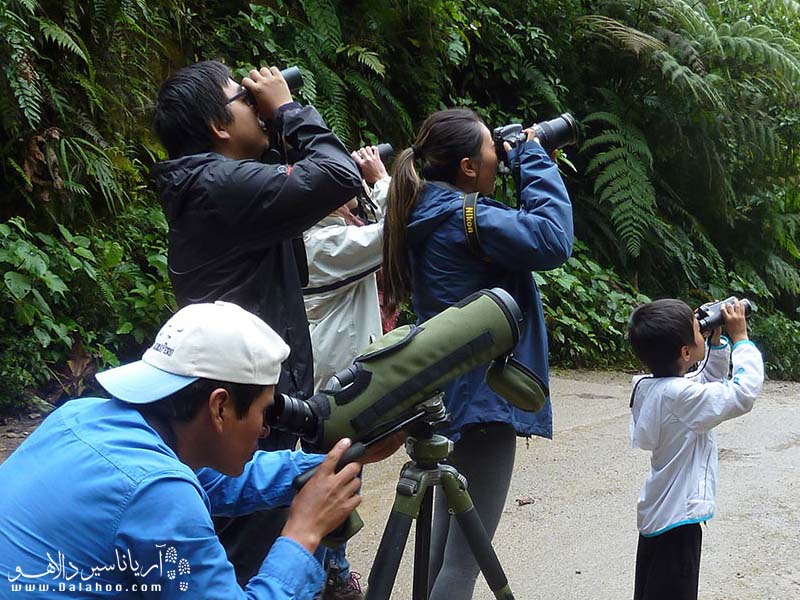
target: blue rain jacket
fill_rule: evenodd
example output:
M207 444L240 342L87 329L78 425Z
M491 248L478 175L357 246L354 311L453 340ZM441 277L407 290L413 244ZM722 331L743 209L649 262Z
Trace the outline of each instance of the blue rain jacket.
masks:
M240 477L230 478L208 468L193 473L162 440L136 409L116 400L89 398L71 401L54 412L0 467L0 599L13 598L137 598L270 599L313 599L322 587L325 573L317 559L293 540L280 536L244 591L237 583L234 571L214 531L211 515L236 516L292 502L292 477L320 463L324 456L285 451L257 452Z
M469 251L463 225L462 192L446 184L428 182L423 189L407 228L412 280L412 304L420 323L482 288L501 287L514 297L524 314L521 336L513 355L547 383L549 377L547 335L541 301L530 271L550 270L561 265L571 256L574 235L571 202L556 166L537 142L526 142L509 151L509 161L520 165L519 208L511 208L490 198L480 197L477 204L476 217L480 242L486 261L476 257ZM444 387L451 425L443 432L455 441L464 426L476 423L504 422L512 424L519 435L552 437L552 417L550 401L537 413L524 412L511 406L489 388L484 378L487 365L482 365Z

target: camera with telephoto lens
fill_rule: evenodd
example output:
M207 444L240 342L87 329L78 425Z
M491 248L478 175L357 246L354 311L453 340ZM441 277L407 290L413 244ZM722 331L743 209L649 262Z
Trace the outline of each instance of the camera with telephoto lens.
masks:
M555 150L570 145L577 145L579 140L579 131L577 123L573 116L569 113L565 113L554 119L535 124L532 127L541 145L549 155ZM508 143L513 148L518 144L527 140L527 136L522 125L518 124L512 124L494 128L492 135L499 163L498 172L506 175L511 172L504 143Z
M709 333L724 323L722 311L722 306L727 304L733 306L738 299L734 295L727 299L703 306L698 309L696 315L701 333ZM752 312L752 306L749 300L743 298L741 302L744 307L746 317L749 317Z

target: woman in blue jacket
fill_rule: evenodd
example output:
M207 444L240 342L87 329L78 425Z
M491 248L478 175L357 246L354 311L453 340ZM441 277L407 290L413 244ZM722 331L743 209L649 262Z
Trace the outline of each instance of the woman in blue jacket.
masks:
M424 122L413 145L398 156L390 189L384 232L385 293L389 304L395 306L411 294L412 306L420 322L482 288L502 287L514 297L524 314L521 336L513 355L547 383L548 379L547 335L542 305L530 271L554 269L570 258L573 241L572 209L567 192L558 170L529 128L526 142L506 148L510 164L519 167L518 208L512 208L492 199L498 161L489 129L473 110L448 108L430 115ZM449 460L468 480L470 493L488 534L493 537L504 506L513 469L517 435L553 437L550 399L538 413L527 413L513 407L488 388L484 378L486 364L451 382L445 390L450 423L444 431L456 444ZM471 597L479 569L459 528L451 525L443 495L436 494L430 564L431 600L467 600ZM463 217L464 196L475 192L479 193L475 210L479 249L469 248Z

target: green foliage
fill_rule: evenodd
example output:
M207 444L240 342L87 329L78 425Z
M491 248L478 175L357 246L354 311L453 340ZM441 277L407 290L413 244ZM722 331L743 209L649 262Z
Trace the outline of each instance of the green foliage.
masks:
M251 4L235 17L227 19L225 30L216 31L216 42L235 60L238 72L244 74L251 68L268 60L283 66L298 65L304 77L304 85L299 93L300 97L317 106L326 121L348 147L356 147L377 135L369 131L362 131L365 117L386 138L406 138L412 134L409 114L387 85L387 48L375 46L356 31L346 37L343 29L342 12L332 0L318 1L309 0L296 3L277 1L274 7ZM365 14L365 23L354 24L357 29L374 27L375 14ZM250 49L248 53L240 52L240 45Z
M491 126L514 122L530 124L569 110L582 124L581 150L568 148L561 164L576 167L564 174L573 202L577 238L585 242L564 268L540 275L556 363L601 366L628 355L619 338L626 310L642 293L701 301L737 293L753 298L760 306L757 328L773 375L797 377L798 358L788 340L797 333L796 308L800 300L800 3L793 0L760 0L753 2L518 0L321 0L253 2L246 0L4 0L0 2L0 169L5 185L0 188L0 285L4 302L0 314L0 372L6 385L0 410L33 392L50 398L78 391L96 366L133 357L169 310L172 302L165 267L166 228L149 184L148 170L164 153L151 134L148 112L161 82L174 70L201 59L222 58L239 78L256 65L300 66L305 83L297 98L315 105L348 146L388 141L400 148L409 145L416 125L434 109L456 105L474 108ZM497 192L501 199L513 199L506 181ZM774 324L775 340L763 339Z
M655 192L649 177L649 171L652 167L653 158L644 135L635 127L625 123L614 113L598 112L587 115L583 120L583 124L604 123L610 126L584 142L580 152L595 151L585 170L587 174L597 174L593 188L600 201L611 205L610 218L620 239L624 243L629 256L638 257L645 233L654 216Z
M588 246L576 241L573 255L564 266L552 271L533 273L545 308L545 317L548 330L551 362L561 366L578 367L632 367L635 363L635 359L625 338L627 321L633 308L640 303L648 302L649 298L639 293L611 269L603 267L590 258Z
M800 380L800 350L797 345L800 338L800 314L796 315L794 321L781 314L760 315L756 314L752 319L751 328L751 337L765 356L765 364L767 373L770 377L778 379Z
M79 236L60 224L54 234L33 230L19 217L0 225L0 271L2 278L0 321L2 325L0 363L7 374L6 385L0 396L0 406L20 405L38 390L54 401L63 395L74 396L94 385L91 376L96 366L117 365L120 357L129 359L136 355L174 305L166 274L166 222L159 208L131 208L119 217L112 228L91 230Z

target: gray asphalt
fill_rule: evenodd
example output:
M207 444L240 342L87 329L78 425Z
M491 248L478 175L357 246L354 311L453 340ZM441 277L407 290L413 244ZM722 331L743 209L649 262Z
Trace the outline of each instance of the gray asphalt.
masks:
M648 469L649 455L628 445L630 375L605 372L562 372L551 380L554 409L554 440L519 440L514 478L494 545L517 599L571 600L575 599L616 600L631 598L637 535L635 503ZM721 425L717 430L720 459L717 513L704 529L699 598L703 600L775 600L800 599L800 383L768 382L752 413ZM367 525L350 543L348 553L354 570L362 573L365 583L391 506L398 474L407 456L400 451L388 461L367 467L360 513ZM413 544L409 540L392 599L410 599ZM473 598L490 600L493 596L481 576Z

